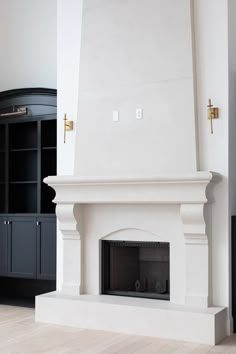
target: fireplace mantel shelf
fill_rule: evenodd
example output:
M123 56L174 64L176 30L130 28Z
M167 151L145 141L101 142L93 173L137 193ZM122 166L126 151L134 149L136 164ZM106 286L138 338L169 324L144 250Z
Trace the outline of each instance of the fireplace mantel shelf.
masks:
M56 192L56 196L54 202L58 204L109 203L147 203L170 204L179 204L188 203L193 204L206 203L208 200L206 196L206 188L209 183L219 179L219 175L212 172L197 172L191 174L175 175L175 174L144 177L131 176L113 177L55 176L51 176L44 179L44 182L54 188Z

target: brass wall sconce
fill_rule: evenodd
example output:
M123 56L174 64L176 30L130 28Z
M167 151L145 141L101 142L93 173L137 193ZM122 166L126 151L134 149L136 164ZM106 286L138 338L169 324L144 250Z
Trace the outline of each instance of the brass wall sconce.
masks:
M66 132L69 131L73 130L73 122L72 120L68 120L67 118L67 114L64 114L64 120L63 118L64 122L64 143L66 143Z
M219 117L219 108L215 107L214 108L211 102L211 99L209 99L207 109L208 107L208 119L210 120L211 128L211 134L213 134L213 119L218 119Z

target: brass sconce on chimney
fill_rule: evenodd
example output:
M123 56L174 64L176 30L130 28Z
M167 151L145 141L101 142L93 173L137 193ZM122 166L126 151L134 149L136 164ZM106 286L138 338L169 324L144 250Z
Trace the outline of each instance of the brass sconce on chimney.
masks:
M215 107L214 108L211 102L211 99L209 99L208 104L208 119L210 119L211 129L211 134L213 134L213 119L218 119L219 117L219 108Z
M67 114L64 114L64 120L63 118L64 122L64 143L66 143L66 132L69 131L73 130L73 122L72 120L68 120L67 118Z

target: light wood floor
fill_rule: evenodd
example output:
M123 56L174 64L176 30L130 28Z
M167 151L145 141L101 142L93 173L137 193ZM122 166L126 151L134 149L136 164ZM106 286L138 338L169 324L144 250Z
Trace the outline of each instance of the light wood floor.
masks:
M201 354L206 353L232 353L236 354L236 336L229 337L219 346L214 347L203 345L145 337L131 336L99 331L95 331L43 324L34 323L34 310L29 308L0 305L0 354L31 354L35 353L60 354L75 354L79 353L94 354L99 353L108 354L119 353L128 354L133 353L137 354L166 353L182 354L191 353Z

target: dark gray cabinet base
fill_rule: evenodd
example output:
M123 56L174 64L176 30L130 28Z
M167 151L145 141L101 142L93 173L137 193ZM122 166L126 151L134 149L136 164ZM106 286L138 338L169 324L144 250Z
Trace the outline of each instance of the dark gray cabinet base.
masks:
M0 304L6 304L10 305L19 306L34 307L35 303L35 296L46 293L51 292L56 290L56 281L54 280L26 279L22 278L4 277L0 277Z
M51 218L37 218L37 279L45 279L50 280L55 279L56 273L56 225L55 218L49 217Z
M0 217L0 276L6 276L8 273L8 231L7 218L3 217Z
M0 217L0 276L19 278L54 280L56 277L56 221L55 216L48 217L14 216L6 216L8 215Z
M8 271L10 276L17 277L32 278L36 278L36 222L35 218L27 217L12 217L8 219L9 224L8 225Z

